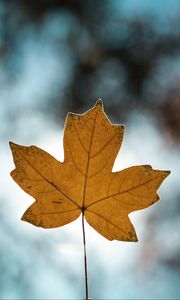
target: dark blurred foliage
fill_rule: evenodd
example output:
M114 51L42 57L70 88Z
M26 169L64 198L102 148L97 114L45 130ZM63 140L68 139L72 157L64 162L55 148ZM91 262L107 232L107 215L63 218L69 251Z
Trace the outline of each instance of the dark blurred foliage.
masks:
M111 8L112 1L98 0L98 5L93 1L89 0L85 1L81 0L72 1L68 0L54 1L34 0L15 0L11 1L1 0L1 42L0 51L3 67L9 70L9 76L15 76L21 69L20 37L27 34L25 29L31 26L38 38L46 20L54 15L58 16L58 12L62 12L65 16L65 22L70 23L68 31L63 40L56 34L55 38L48 43L54 43L58 52L58 46L64 44L71 52L72 60L71 75L63 91L61 85L57 88L56 93L47 99L48 104L48 111L54 110L57 115L63 116L68 111L82 111L91 105L99 97L103 98L106 104L107 112L111 114L116 120L120 118L124 123L134 109L147 110L155 114L161 126L165 126L165 130L174 141L179 141L180 134L179 107L179 81L175 86L168 86L167 91L162 91L161 81L168 79L168 73L162 74L160 79L156 76L159 69L163 69L165 64L179 56L180 50L180 16L172 19L160 29L159 25L152 16L125 18L121 13L117 14ZM171 66L167 72L172 72Z
M64 122L64 117L67 111L83 112L93 104L99 97L104 100L107 114L116 122L128 123L135 112L148 113L157 124L160 132L164 137L165 145L171 149L172 146L179 147L180 137L180 67L178 70L180 54L180 13L162 23L152 15L135 15L130 17L124 16L120 8L118 12L112 9L112 4L111 0L28 0L0 0L0 58L1 68L4 72L4 85L13 85L18 79L22 70L22 43L26 43L26 37L32 34L34 41L41 39L46 48L47 43L52 46L56 54L57 65L62 58L62 52L68 57L64 74L66 79L63 85L57 77L55 86L44 100L43 104L35 106L35 110L39 110L48 116L52 114L56 120ZM164 258L158 253L162 250L159 244L158 236L155 232L160 218L165 219L169 218L169 223L176 218L180 210L179 202L180 194L177 190L173 200L173 210L167 216L168 202L160 216L155 214L153 218L148 218L147 227L151 229L145 241L142 255L140 259L146 265L154 261L167 266L171 270L180 272L180 248L176 245ZM11 121L11 127L15 126L15 115L20 114L22 108L18 105L15 110L12 104L12 110L7 110L7 116ZM37 241L29 246L28 239L24 236L23 241L34 253L38 247ZM16 234L5 219L4 228L11 231L10 236L17 239ZM52 22L56 20L53 34L49 33L46 24ZM1 284L8 279L2 276L7 273L1 271ZM21 262L21 258L17 255L17 259L23 270L24 266ZM8 251L2 255L7 255L9 262L11 255ZM25 289L28 279L23 277ZM1 269L8 267L3 265L2 258ZM176 225L171 229L177 232ZM56 267L52 260L52 268ZM124 2L119 0L119 6ZM149 246L148 240L152 240ZM64 264L60 267L64 269ZM27 285L26 294L29 287Z

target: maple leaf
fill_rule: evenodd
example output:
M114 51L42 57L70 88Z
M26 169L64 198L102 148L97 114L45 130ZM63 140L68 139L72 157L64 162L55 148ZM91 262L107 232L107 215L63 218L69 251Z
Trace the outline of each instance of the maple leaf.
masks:
M64 163L58 161L46 152L35 146L26 147L10 143L16 168L10 174L16 182L23 190L37 200L27 209L22 218L25 221L44 228L52 228L62 226L73 221L82 214L93 228L109 240L133 241L137 241L136 232L128 216L131 212L143 209L158 201L159 197L156 192L163 180L169 175L170 171L166 171L154 170L150 165L143 165L131 167L117 172L112 172L113 165L123 140L124 126L120 125L112 124L104 113L102 101L98 100L95 106L85 113L81 115L77 114L68 113L64 133Z

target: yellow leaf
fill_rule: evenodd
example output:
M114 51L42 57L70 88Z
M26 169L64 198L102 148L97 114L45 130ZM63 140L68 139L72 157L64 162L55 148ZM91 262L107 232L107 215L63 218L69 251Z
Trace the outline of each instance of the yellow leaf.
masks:
M129 219L128 214L134 211L146 208L156 202L159 198L156 192L163 180L169 175L170 171L165 171L153 170L151 166L145 165L131 167L118 172L112 172L113 165L121 145L124 131L124 126L120 125L113 125L108 119L104 112L102 101L98 100L95 106L85 113L81 115L69 113L66 119L66 123L64 133L64 163L58 161L46 152L35 146L26 147L10 143L15 163L16 169L11 172L11 176L23 190L36 199L23 215L22 220L29 222L37 226L48 228L52 228L61 226L73 221L83 213L87 221L92 227L109 240L137 241L136 231Z

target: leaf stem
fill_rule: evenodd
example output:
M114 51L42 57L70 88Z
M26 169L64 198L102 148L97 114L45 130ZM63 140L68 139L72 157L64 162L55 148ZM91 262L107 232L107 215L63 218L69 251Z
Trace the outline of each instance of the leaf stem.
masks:
M84 255L84 266L85 282L85 288L86 296L86 300L88 300L88 279L87 264L86 246L85 228L84 223L84 210L82 213L82 225L83 239Z

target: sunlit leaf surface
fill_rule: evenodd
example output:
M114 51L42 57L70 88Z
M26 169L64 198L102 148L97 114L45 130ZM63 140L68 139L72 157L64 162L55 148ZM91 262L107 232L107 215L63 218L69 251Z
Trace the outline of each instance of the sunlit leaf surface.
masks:
M169 175L170 171L153 170L151 166L147 165L134 166L117 172L112 172L113 165L123 140L124 126L120 125L113 125L104 113L102 101L100 99L93 108L81 115L69 113L67 116L64 133L64 163L58 161L46 152L35 146L26 147L10 143L16 168L11 172L11 176L23 190L36 199L23 215L22 220L44 228L49 228L60 227L73 221L83 213L87 221L92 227L109 240L137 241L136 231L129 219L128 214L134 211L146 208L160 199L156 192L163 180Z

